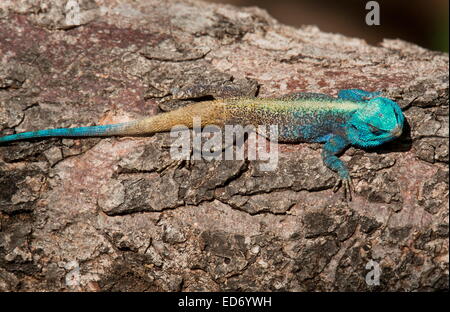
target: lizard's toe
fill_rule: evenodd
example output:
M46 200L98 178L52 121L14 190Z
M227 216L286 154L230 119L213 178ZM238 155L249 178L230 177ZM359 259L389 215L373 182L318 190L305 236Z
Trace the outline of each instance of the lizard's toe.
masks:
M353 184L351 178L349 178L343 181L344 187L345 196L348 201L351 201L352 199L352 193L354 189Z
M352 180L349 176L349 178L342 179L338 179L338 180L333 189L333 192L337 192L342 185L344 193L344 197L349 201L353 200L352 199L352 192L354 189Z
M336 193L339 189L342 183L342 180L341 179L337 179L337 180L333 188L333 192Z

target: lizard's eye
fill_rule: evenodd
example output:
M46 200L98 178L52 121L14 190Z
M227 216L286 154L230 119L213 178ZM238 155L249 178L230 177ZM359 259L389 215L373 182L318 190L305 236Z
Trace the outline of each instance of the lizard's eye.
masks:
M384 131L372 125L368 124L370 132L375 135L381 135L383 132Z

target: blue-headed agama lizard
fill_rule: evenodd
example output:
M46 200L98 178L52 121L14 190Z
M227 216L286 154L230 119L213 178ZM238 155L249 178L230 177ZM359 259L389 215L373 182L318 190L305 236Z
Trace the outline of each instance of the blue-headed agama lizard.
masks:
M339 92L337 98L318 93L296 93L276 98L259 98L241 97L201 102L188 105L175 110L139 120L115 124L86 127L50 129L8 135L0 138L0 144L21 140L48 137L70 137L125 136L149 134L170 131L174 126L181 125L193 128L193 117L201 117L201 126L214 124L220 126L228 124L254 125L278 125L278 141L291 143L300 142L313 142L324 143L322 158L325 165L339 174L339 178L334 190L335 191L343 184L345 196L351 200L352 182L346 165L337 156L350 145L363 148L374 147L399 137L402 133L404 122L404 116L397 103L387 98L380 96L380 92L369 92L358 89L346 89Z

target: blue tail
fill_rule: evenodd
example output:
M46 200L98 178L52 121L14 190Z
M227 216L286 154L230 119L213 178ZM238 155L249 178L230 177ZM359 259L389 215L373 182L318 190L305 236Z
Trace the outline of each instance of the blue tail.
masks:
M63 128L42 130L27 132L0 137L0 144L10 142L29 139L51 137L73 137L104 136L117 135L121 133L130 123L121 123L119 124L106 125L87 127L67 128Z

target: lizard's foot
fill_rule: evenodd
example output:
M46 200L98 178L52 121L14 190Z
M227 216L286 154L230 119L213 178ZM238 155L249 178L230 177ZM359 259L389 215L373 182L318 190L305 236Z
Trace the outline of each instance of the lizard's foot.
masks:
M353 183L350 177L342 179L338 179L338 180L333 189L333 192L337 192L341 185L343 187L344 193L344 197L349 201L353 200L352 199L352 192L354 189Z

